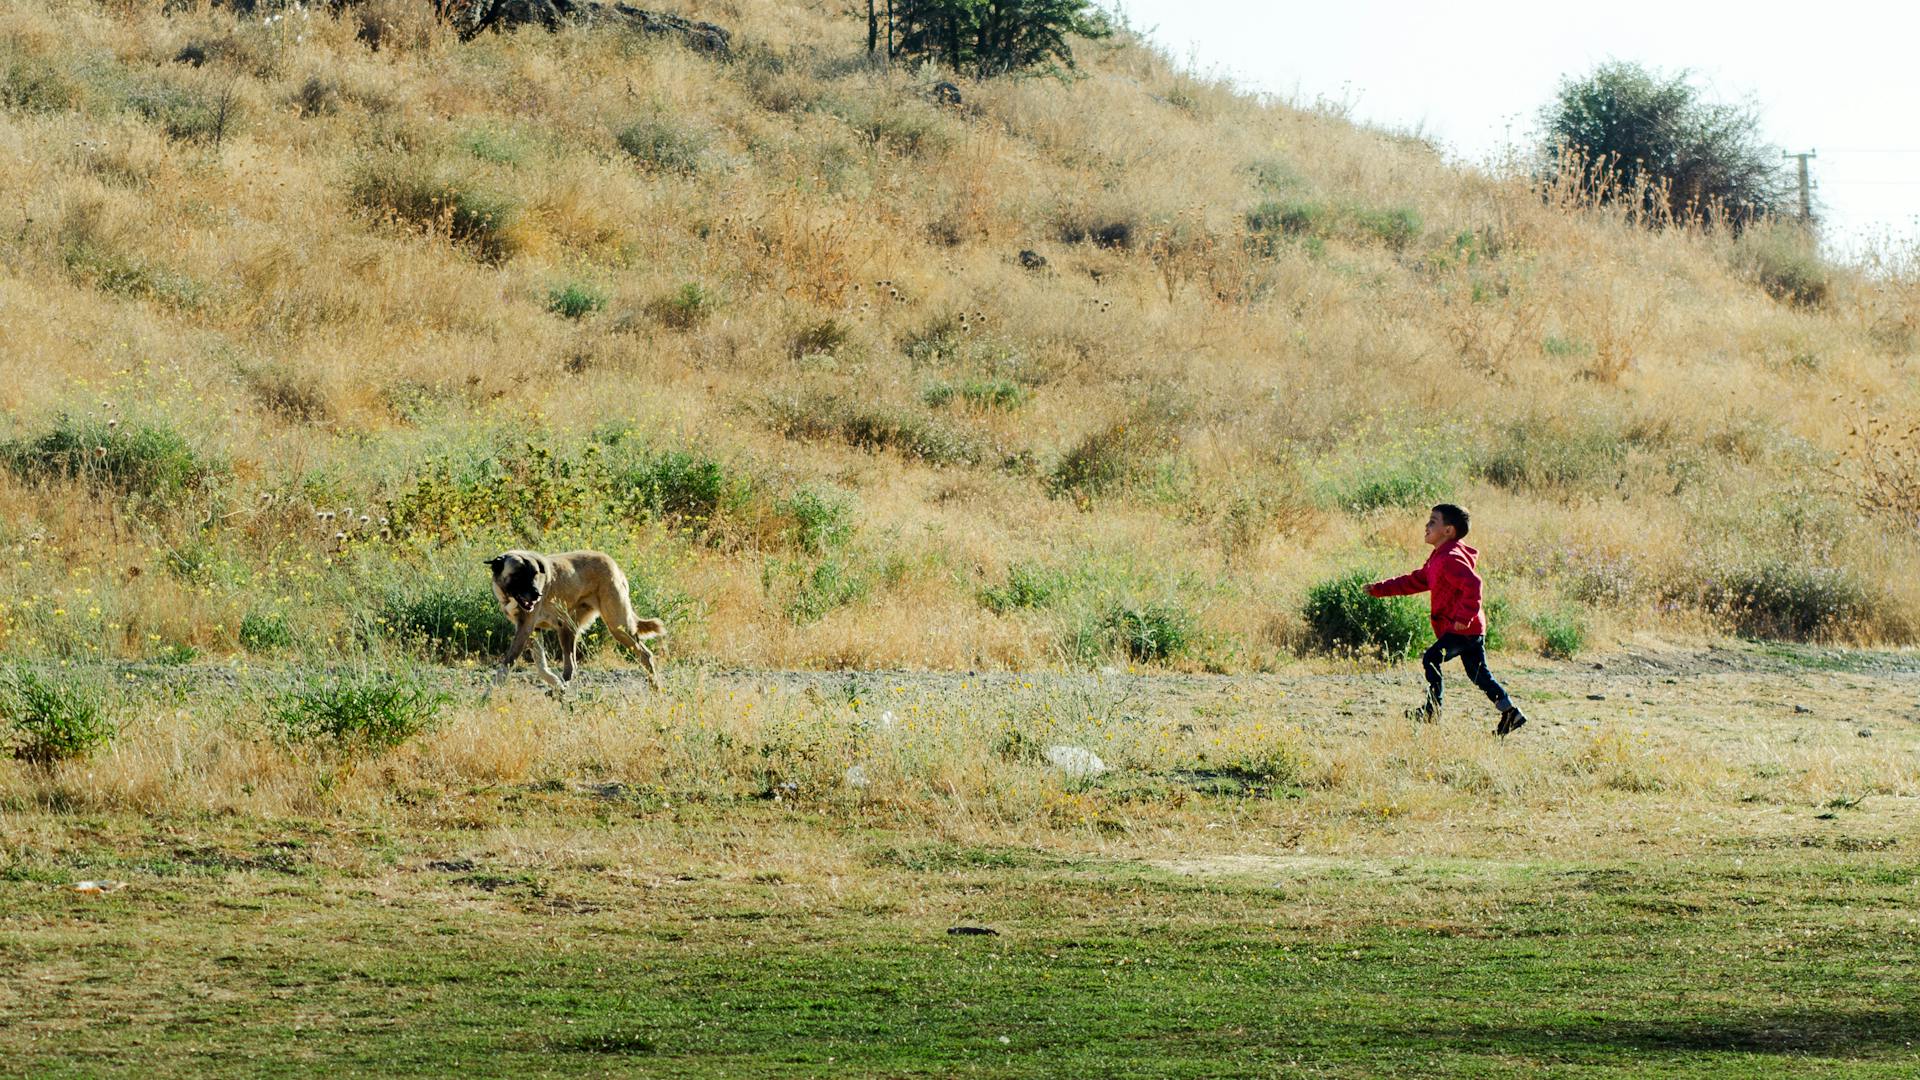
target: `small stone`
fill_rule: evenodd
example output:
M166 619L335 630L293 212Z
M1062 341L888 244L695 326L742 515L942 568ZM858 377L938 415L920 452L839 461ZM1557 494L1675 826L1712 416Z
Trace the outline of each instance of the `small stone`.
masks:
M1872 730L1867 728L1862 728L1857 731L1857 736L1860 738L1871 738L1873 734Z
M986 927L967 925L949 927L945 933L952 936L998 936L999 931Z
M1048 260L1037 252L1030 249L1024 249L1019 252L1019 261L1022 267L1030 271L1045 269L1048 265Z
M1591 701L1602 701L1606 700L1606 696L1603 694L1593 693L1587 695L1587 699Z
M1070 777L1081 778L1099 775L1107 770L1105 763L1094 753L1081 747L1066 745L1055 745L1046 750L1045 757L1048 762Z
M1810 714L1813 710L1803 705L1795 704L1792 710L1797 714Z

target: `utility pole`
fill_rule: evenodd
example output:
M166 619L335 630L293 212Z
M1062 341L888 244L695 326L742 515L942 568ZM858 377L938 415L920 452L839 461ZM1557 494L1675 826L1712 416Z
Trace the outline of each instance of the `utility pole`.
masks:
M1799 220L1804 225L1810 225L1812 220L1810 193L1810 181L1808 161L1817 156L1815 150L1801 153L1783 153L1783 158L1797 158L1797 171L1799 195Z

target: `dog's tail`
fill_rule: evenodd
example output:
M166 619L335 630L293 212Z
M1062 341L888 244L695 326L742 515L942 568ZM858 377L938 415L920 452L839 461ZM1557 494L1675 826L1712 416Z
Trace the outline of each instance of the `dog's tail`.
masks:
M662 636L665 632L665 625L661 620L653 618L635 619L632 633L636 639L644 640Z

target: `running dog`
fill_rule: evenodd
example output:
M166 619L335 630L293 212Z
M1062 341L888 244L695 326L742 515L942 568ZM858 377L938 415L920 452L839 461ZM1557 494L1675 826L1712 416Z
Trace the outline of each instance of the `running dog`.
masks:
M655 690L661 686L653 653L641 642L664 634L664 624L656 618L638 619L631 605L628 582L614 560L604 553L586 550L547 555L513 549L487 561L494 591L504 613L515 624L515 636L496 673L495 686L504 682L512 665L531 647L543 681L555 691L564 691L574 675L578 640L597 619L604 618L614 638L635 653ZM550 667L537 630L556 631L563 659L562 673L557 677Z

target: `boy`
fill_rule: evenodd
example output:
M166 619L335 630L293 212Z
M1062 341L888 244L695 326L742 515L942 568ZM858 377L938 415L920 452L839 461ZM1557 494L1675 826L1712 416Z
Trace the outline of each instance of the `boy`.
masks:
M1434 550L1423 567L1407 575L1367 585L1367 592L1376 598L1430 592L1430 621L1438 640L1421 656L1429 691L1424 704L1406 712L1410 719L1433 722L1439 718L1443 693L1441 664L1458 655L1469 678L1501 711L1495 735L1504 736L1522 727L1527 720L1486 668L1484 647L1485 621L1481 607L1482 581L1475 571L1478 551L1460 542L1469 532L1469 515L1453 503L1433 506L1423 538Z

